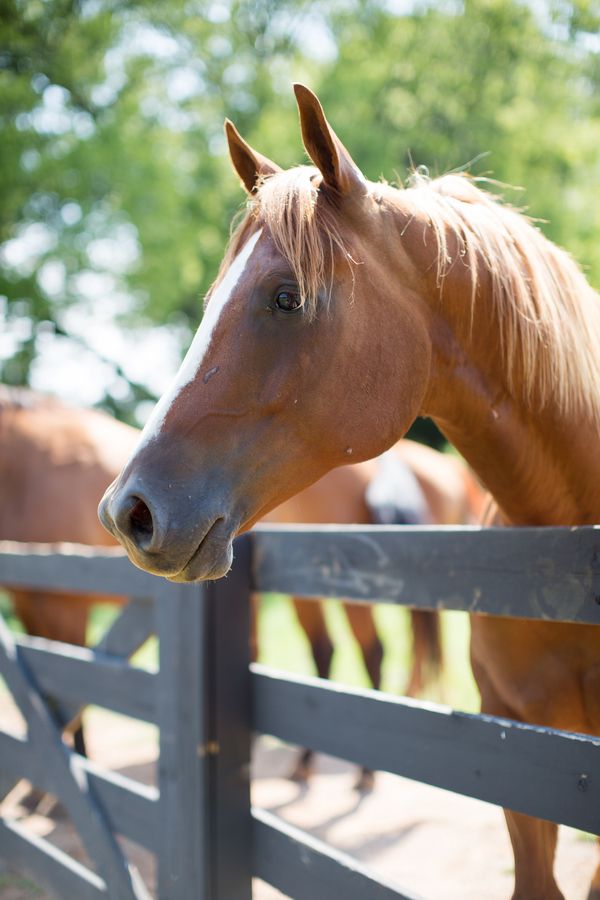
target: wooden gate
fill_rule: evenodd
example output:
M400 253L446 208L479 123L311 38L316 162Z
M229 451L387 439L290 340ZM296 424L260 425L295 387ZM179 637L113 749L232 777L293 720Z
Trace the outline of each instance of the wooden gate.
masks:
M133 596L96 648L88 650L45 640L13 636L0 616L0 672L28 728L25 740L0 730L0 799L22 778L55 795L64 805L88 855L91 866L83 866L45 840L31 834L16 821L0 818L0 856L63 900L141 900L152 895L130 864L116 836L126 836L156 856L158 896L167 900L246 896L251 861L248 762L249 757L248 582L235 576L206 586L173 585L137 570L121 554L78 548L60 554L26 545L1 544L0 584ZM62 725L89 703L155 724L160 729L157 790L102 769L72 752L61 738ZM153 633L159 637L160 669L155 674L132 666L127 659ZM248 573L241 544L239 572Z
M144 897L146 888L132 874L113 835L130 836L156 853L159 871L158 895L161 900L250 900L253 873L297 900L327 900L343 892L345 900L410 897L356 862L262 810L249 811L249 737L252 730L540 817L600 834L600 739L483 716L469 715L433 705L248 666L248 597L250 590L286 592L314 598L323 596L525 618L600 624L600 528L495 529L390 527L286 527L260 529L237 542L233 572L224 580L202 586L175 586L133 570L122 557L32 555L15 548L0 557L0 582L131 594L141 598L126 609L97 649L72 653L2 633L0 668L28 723L27 742L0 733L0 772L3 792L22 775L60 795L78 826L96 871L83 871L22 832L16 823L1 822L0 851L64 897ZM61 742L55 712L44 703L48 696L66 706L68 716L83 703L93 702L156 722L161 734L158 790L154 792L103 772L70 753ZM160 636L160 672L155 674L135 672L125 660L134 645L152 629Z

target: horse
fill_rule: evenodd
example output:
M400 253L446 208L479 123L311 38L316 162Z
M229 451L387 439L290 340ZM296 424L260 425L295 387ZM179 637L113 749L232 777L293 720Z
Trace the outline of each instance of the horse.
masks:
M99 523L95 510L103 493L119 472L139 438L139 431L95 410L68 407L49 395L0 386L0 477L3 487L0 509L0 540L50 543L69 542L100 546L117 543ZM478 516L479 489L461 460L440 454L423 445L405 441L393 449L393 458L409 472L423 497L422 521L456 522L471 521ZM378 463L368 462L338 469L271 514L271 522L374 522L374 512L367 507L366 494L378 475ZM90 607L99 602L124 602L124 598L78 595L9 588L16 614L30 635L84 646ZM407 691L412 697L421 694L428 678L436 679L442 663L438 616L424 612L411 615L413 650ZM299 622L307 637L319 677L328 677L333 649L321 605L293 598ZM346 612L373 687L379 688L383 649L369 608L347 605ZM85 741L81 726L74 731L75 750L85 756ZM309 775L309 756L305 754L295 773L298 778Z
M295 86L304 146L312 164L285 170L248 145L229 121L226 130L232 164L249 196L247 211L233 234L207 301L201 324L179 373L150 418L137 449L100 504L100 517L139 567L180 582L221 577L232 565L232 539L285 499L344 462L376 457L403 436L418 414L430 416L467 461L496 501L499 521L515 526L578 525L597 522L600 514L600 300L574 261L544 236L530 220L463 174L449 174L431 180L417 170L406 187L368 182L328 122L318 98L305 86ZM485 714L600 735L600 628L473 616L470 654ZM562 898L553 869L558 826L509 811L505 812L515 859L515 899ZM600 898L600 868L594 873L590 897Z

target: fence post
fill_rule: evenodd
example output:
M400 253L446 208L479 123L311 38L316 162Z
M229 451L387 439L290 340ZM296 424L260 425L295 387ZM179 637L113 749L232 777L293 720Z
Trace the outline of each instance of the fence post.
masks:
M250 746L250 685L249 662L250 587L250 538L246 537L236 540L234 568L225 579L200 585L165 585L157 601L157 622L160 645L160 672L158 705L160 732L159 779L162 835L158 861L158 897L162 900L250 900L252 859L249 784Z

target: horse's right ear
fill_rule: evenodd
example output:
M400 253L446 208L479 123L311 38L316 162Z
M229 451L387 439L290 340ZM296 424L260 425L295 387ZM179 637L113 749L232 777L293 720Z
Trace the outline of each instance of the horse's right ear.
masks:
M252 195L260 178L281 171L279 166L253 149L246 143L230 120L225 119L225 130L231 159L234 167L241 180L248 194Z

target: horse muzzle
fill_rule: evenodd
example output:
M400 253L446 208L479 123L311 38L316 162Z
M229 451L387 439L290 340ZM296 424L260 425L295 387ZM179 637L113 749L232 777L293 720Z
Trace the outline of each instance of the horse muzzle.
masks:
M168 513L169 505L157 498L151 499L150 494L140 485L119 485L118 481L109 487L100 504L98 512L101 523L125 548L131 561L138 567L177 582L189 582L222 577L230 569L233 557L232 542L238 529L229 517L215 510L197 518L198 507L191 502L191 496L187 495L188 514L171 520ZM192 517L192 510L196 510L196 516Z

